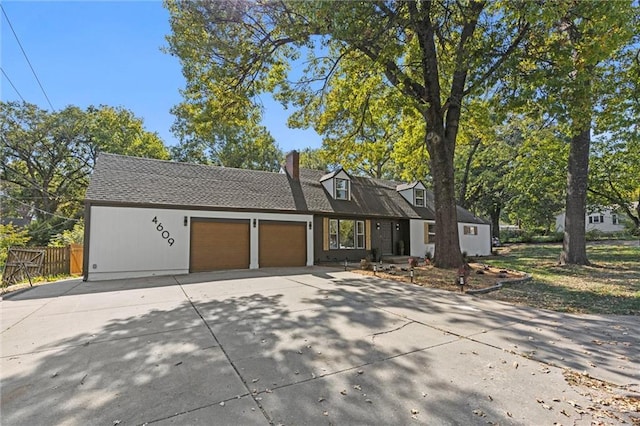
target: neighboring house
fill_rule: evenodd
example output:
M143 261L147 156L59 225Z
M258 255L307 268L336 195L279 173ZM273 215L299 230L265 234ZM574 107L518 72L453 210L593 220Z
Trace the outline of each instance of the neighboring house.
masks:
M374 248L381 255L399 254L402 240L406 255L424 257L427 251L433 253L435 229L432 194L419 181L412 184L351 176L341 168L331 173L298 168L298 152L288 154L285 169L277 173L190 164L106 154L100 154L86 194L85 211L85 279L91 280L178 274L201 271L282 266L309 266L319 262L351 260L356 261L367 256ZM491 251L489 224L459 207L458 214L461 249L471 255L489 255Z
M0 217L0 224L3 225L7 225L11 224L16 228L21 229L27 227L31 222L32 221L28 218L24 218L4 217Z
M605 233L612 233L622 231L625 229L625 220L624 215L619 214L610 208L604 208L595 212L587 213L585 219L585 228L586 232L596 230ZM564 226L566 213L564 212L556 216L556 232L564 232Z

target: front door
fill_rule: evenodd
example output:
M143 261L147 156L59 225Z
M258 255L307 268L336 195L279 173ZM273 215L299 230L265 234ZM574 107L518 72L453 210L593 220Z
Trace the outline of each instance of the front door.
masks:
M380 224L379 236L380 242L380 249L382 255L393 255L393 226L392 222L388 221L381 221Z

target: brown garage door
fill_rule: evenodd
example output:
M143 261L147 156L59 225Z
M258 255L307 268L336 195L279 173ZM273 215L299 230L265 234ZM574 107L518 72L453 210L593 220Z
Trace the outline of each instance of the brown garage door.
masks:
M259 228L259 267L305 266L307 254L306 243L306 222L288 222L260 221Z
M235 221L215 221L194 219L191 223L190 256L190 272L195 272L230 269L245 269L249 267L250 256L249 220Z

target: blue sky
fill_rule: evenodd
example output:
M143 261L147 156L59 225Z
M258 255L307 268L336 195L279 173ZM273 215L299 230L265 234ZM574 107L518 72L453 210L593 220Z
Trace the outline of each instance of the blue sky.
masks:
M3 6L54 108L61 109L68 105L74 105L84 108L90 105L122 106L133 111L135 115L143 119L147 130L156 131L169 146L178 143L169 130L174 120L169 108L181 101L179 89L185 86L178 59L160 51L162 46L166 46L165 36L170 30L167 12L160 1L75 1L63 2L1 1ZM24 99L45 109L51 108L30 69L3 14L1 20L0 65ZM264 123L269 129L283 151L320 146L321 139L315 132L290 129L286 127L287 112L268 96L262 96L265 107ZM19 101L20 97L2 74L0 97L3 101Z

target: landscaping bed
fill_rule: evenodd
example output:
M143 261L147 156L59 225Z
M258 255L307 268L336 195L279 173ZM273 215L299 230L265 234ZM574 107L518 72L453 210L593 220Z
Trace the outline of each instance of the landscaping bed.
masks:
M464 291L488 289L494 287L500 282L512 280L518 281L526 277L525 273L509 269L495 267L482 263L469 263L469 269L467 277L465 281ZM431 265L426 265L422 263L414 268L414 274L413 283L422 286L460 292L459 277L457 270L435 268ZM382 278L406 282L411 283L410 270L408 265L388 265L386 264L382 266L383 270L375 272L375 275ZM356 270L355 272L365 275L374 276L373 270Z

